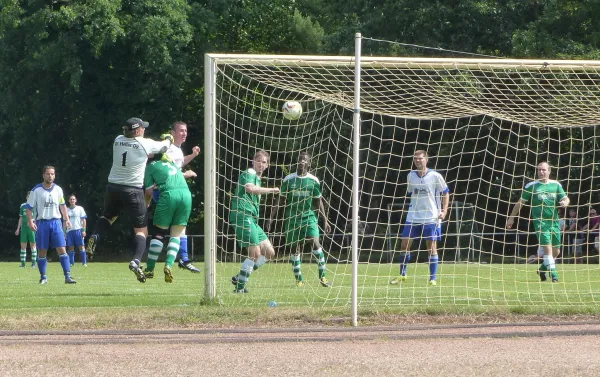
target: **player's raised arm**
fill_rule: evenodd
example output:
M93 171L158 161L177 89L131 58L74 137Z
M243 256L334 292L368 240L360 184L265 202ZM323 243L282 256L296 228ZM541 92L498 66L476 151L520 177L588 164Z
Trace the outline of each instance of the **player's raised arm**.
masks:
M515 204L507 220L506 227L511 230L514 224L514 218L519 212L522 207L526 202L522 199L519 199Z

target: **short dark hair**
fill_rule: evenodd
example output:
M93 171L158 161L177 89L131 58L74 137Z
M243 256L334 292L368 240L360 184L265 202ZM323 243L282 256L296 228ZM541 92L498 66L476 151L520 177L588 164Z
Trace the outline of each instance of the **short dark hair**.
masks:
M171 126L171 130L175 130L178 126L186 126L187 128L187 124L185 122L181 121L178 121L174 122Z
M309 152L305 151L301 151L299 154L299 156L303 156L303 155L307 156L308 160L309 159L311 158L311 154Z
M50 165L45 165L47 166L44 166L43 171L43 175L48 169L52 169L56 171L55 167Z

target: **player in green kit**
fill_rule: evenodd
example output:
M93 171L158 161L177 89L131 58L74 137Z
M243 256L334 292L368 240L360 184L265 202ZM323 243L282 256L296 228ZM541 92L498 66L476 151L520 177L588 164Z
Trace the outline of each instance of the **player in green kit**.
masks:
M331 228L325 212L320 183L317 177L309 173L310 167L310 155L306 152L301 152L298 159L297 172L285 177L280 190L280 194L271 212L266 228L269 232L272 222L276 215L281 201L285 204L285 218L284 227L286 244L293 248L293 253L290 258L293 268L293 272L296 279L296 285L300 287L305 284L301 270L301 254L303 246L308 246L317 260L319 282L323 287L331 286L326 277L326 260L319 240L320 236L318 220L314 210L317 209L323 220L325 233L329 233Z
M190 191L184 176L180 169L173 162L166 153L157 155L152 162L148 164L145 171L144 186L146 190L146 195L151 196L155 184L158 188L160 196L155 209L153 222L157 230L151 240L148 252L147 264L144 274L146 278L153 278L155 265L163 247L163 240L170 234L167 250L167 254L164 269L165 281L170 284L173 280L172 268L180 247L180 236L185 231L191 211L192 200Z
M543 262L540 266L538 272L541 281L547 281L546 272L550 272L552 280L552 282L558 282L558 275L556 271L555 258L560 254L561 238L560 219L558 207L567 207L570 202L561 184L557 181L549 179L551 168L547 162L542 162L537 167L538 180L528 183L525 187L520 199L514 206L507 221L507 228L510 229L514 226L514 218L525 203L531 205L531 214L537 238L540 246L544 249Z
M31 267L34 268L36 267L37 255L36 234L28 225L27 217L26 212L27 208L26 203L22 203L20 207L20 211L17 229L14 234L20 236L20 260L21 262L20 267L24 268L26 264L26 253L27 243L29 243L31 251ZM29 198L30 192L27 191L26 200Z
M241 172L232 202L229 218L231 224L235 230L237 241L241 248L247 249L248 257L243 261L238 275L232 277L231 281L235 288L234 293L248 293L246 285L252 272L257 269L273 257L275 253L272 245L265 233L258 224L260 198L261 194L279 193L279 188L261 188L261 177L263 173L269 166L269 155L266 151L260 150L255 153L252 163L253 167Z

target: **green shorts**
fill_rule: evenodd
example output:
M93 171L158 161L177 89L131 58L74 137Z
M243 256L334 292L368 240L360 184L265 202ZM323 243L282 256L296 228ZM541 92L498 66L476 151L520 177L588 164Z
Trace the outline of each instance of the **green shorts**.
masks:
M241 248L245 248L249 246L257 246L262 242L269 238L258 224L257 219L253 216L237 212L232 212L230 216L230 221L235 230L236 235L236 239Z
M36 243L35 232L27 226L22 226L20 232L20 243L28 243L34 244Z
M534 220L534 226L539 243L540 246L544 246L561 247L561 237L560 226L559 222L555 221L541 220Z
M185 189L179 190L171 190L160 193L160 197L155 209L153 221L154 225L164 228L168 228L172 225L188 226L187 225L191 212L192 201L190 191Z
M302 242L308 238L314 238L318 239L320 237L320 233L317 219L313 217L302 219L290 219L285 222L285 238L286 244L291 245L297 244Z

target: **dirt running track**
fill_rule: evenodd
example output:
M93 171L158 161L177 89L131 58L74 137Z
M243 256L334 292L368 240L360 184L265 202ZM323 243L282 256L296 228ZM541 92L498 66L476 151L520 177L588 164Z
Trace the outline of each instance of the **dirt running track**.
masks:
M600 322L580 322L582 323L467 325L339 328L175 330L155 331L103 331L83 332L51 331L29 332L0 331L0 377L42 376L47 377L114 376L232 376L393 376L397 377L456 376L464 377L477 376L600 376Z

